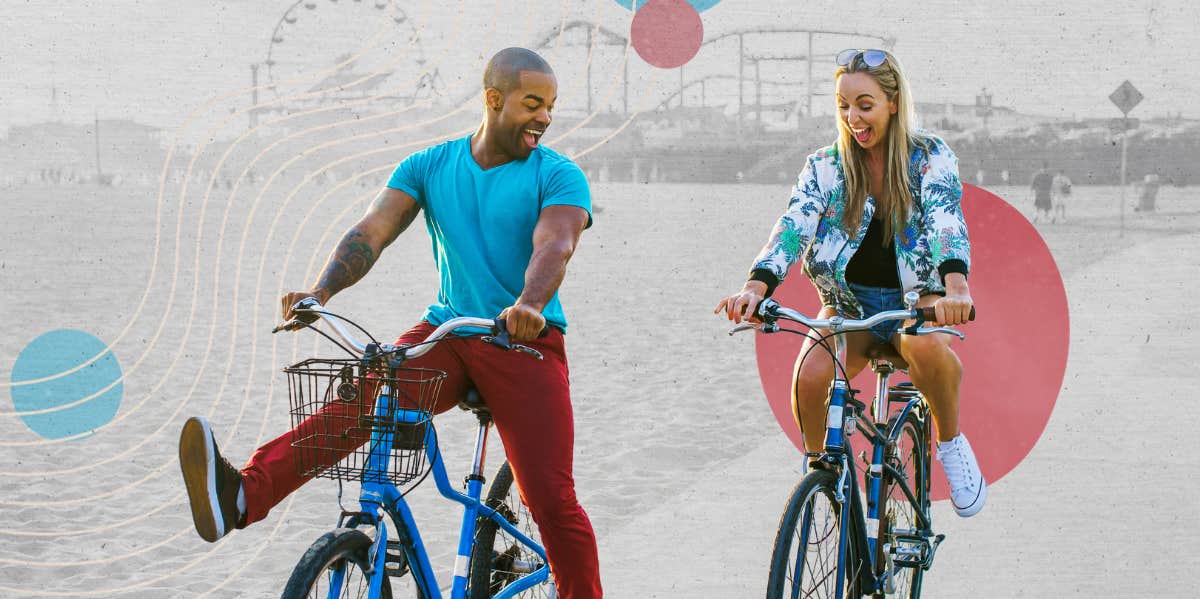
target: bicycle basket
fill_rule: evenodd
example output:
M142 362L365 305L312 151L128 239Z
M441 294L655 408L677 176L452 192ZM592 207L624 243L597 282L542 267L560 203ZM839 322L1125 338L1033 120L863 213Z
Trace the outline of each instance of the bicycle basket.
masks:
M352 359L309 359L283 369L287 375L295 464L299 476L403 485L421 474L425 465L425 443L433 409L446 374L442 371L407 367L392 369L383 364L367 363ZM392 451L386 468L370 462L372 448L384 440L392 442ZM381 399L387 390L386 400Z

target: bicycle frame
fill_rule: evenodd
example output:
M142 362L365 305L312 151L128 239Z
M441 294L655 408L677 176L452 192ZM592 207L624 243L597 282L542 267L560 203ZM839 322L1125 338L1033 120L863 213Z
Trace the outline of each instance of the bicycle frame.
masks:
M387 528L383 525L382 512L386 512L395 528L416 585L426 599L442 599L442 594L412 512L399 489L389 482L370 482L384 480L393 446L393 431L372 431L367 467L364 469L359 512L342 512L337 527L367 524L375 528L376 535L368 554L371 563L369 597L379 598L388 547ZM474 452L472 473L466 479L466 494L456 490L451 484L438 447L436 434L432 426L425 426L425 450L437 488L441 495L464 506L464 511L450 595L450 599L466 599L470 560L479 518L488 518L540 557L542 565L509 585L495 598L507 599L522 591L549 580L549 568L544 548L521 532L500 513L480 502L484 483L483 469L488 433L491 423L490 416L479 415L479 428ZM419 422L428 417L427 413L415 410L400 409L393 412L396 424ZM383 384L375 408L377 417L390 413L391 389ZM333 574L329 591L330 599L340 596L344 568Z
M859 414L864 405L851 399L848 381L836 376L830 387L825 448L819 460L840 467L835 499L841 506L838 546L837 597L841 599L846 579L846 553L851 534L856 535L856 547L866 547L866 556L862 560L871 576L860 576L862 580L871 582L863 591L869 593L884 592L892 572L891 566L881 575L875 574L880 570L877 556L882 554L877 550L883 476L886 471L903 492L917 517L919 530L906 532L905 537L924 539L930 546L929 554L914 562L900 562L902 566L927 568L940 539L932 543L931 522L925 509L909 486L906 475L886 462L886 449L896 443L908 413L918 408L922 400L916 397L910 398L899 412L892 426L885 431L889 417L889 394L888 379L895 370L888 365L877 369L876 394L871 415ZM848 437L858 430L872 443L872 453L866 476L867 505L865 515L862 509L855 463ZM839 363L845 363L845 341L838 335L833 335L826 340L832 341L834 353ZM806 531L811 517L811 507L807 507L803 516ZM886 548L882 555L890 561L890 556ZM800 570L804 564L796 563L796 571Z

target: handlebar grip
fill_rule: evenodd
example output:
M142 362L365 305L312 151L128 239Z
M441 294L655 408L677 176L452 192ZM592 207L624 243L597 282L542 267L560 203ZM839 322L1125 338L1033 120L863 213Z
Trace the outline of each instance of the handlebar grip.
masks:
M506 320L502 318L495 318L495 329L492 333L495 335L506 334L507 332ZM550 333L550 325L545 325L539 334L537 338L544 338Z
M752 316L759 320L764 320L764 314L763 309L768 307L768 311L777 304L770 298L764 298L755 308ZM774 315L772 314L766 316Z
M314 322L320 317L315 314L310 313L302 315L297 314L288 320L277 324L272 330L272 334L286 330L294 330L300 328L304 324L310 324ZM320 310L324 308L319 301L314 297L305 297L296 302L292 307L293 311L300 309L313 310Z
M310 310L314 309L319 310L324 308L318 299L311 297L306 297L299 300L293 305L293 310L304 309Z
M934 307L929 306L927 307L919 308L923 319L928 322L937 322L936 313ZM972 306L968 317L968 321L973 321L976 317L976 311L975 306Z

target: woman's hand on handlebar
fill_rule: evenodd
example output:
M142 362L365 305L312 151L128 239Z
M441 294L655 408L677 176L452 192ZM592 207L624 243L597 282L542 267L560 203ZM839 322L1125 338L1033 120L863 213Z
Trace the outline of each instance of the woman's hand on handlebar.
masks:
M934 303L934 307L938 323L945 326L959 325L967 323L971 318L973 303L965 277L959 273L949 273L946 278L946 295L940 298Z
M762 302L767 291L767 285L761 281L751 280L746 282L741 291L721 300L713 312L718 313L724 310L727 318L735 323L740 323L744 320L755 320L753 316L760 303Z

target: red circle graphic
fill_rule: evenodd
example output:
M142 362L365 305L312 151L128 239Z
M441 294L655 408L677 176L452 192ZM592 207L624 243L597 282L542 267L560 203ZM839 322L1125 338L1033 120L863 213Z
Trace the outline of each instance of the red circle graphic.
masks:
M635 12L631 26L631 42L638 55L650 65L665 69L676 68L686 63L696 55L702 45L703 27L699 12L685 0L650 0Z

